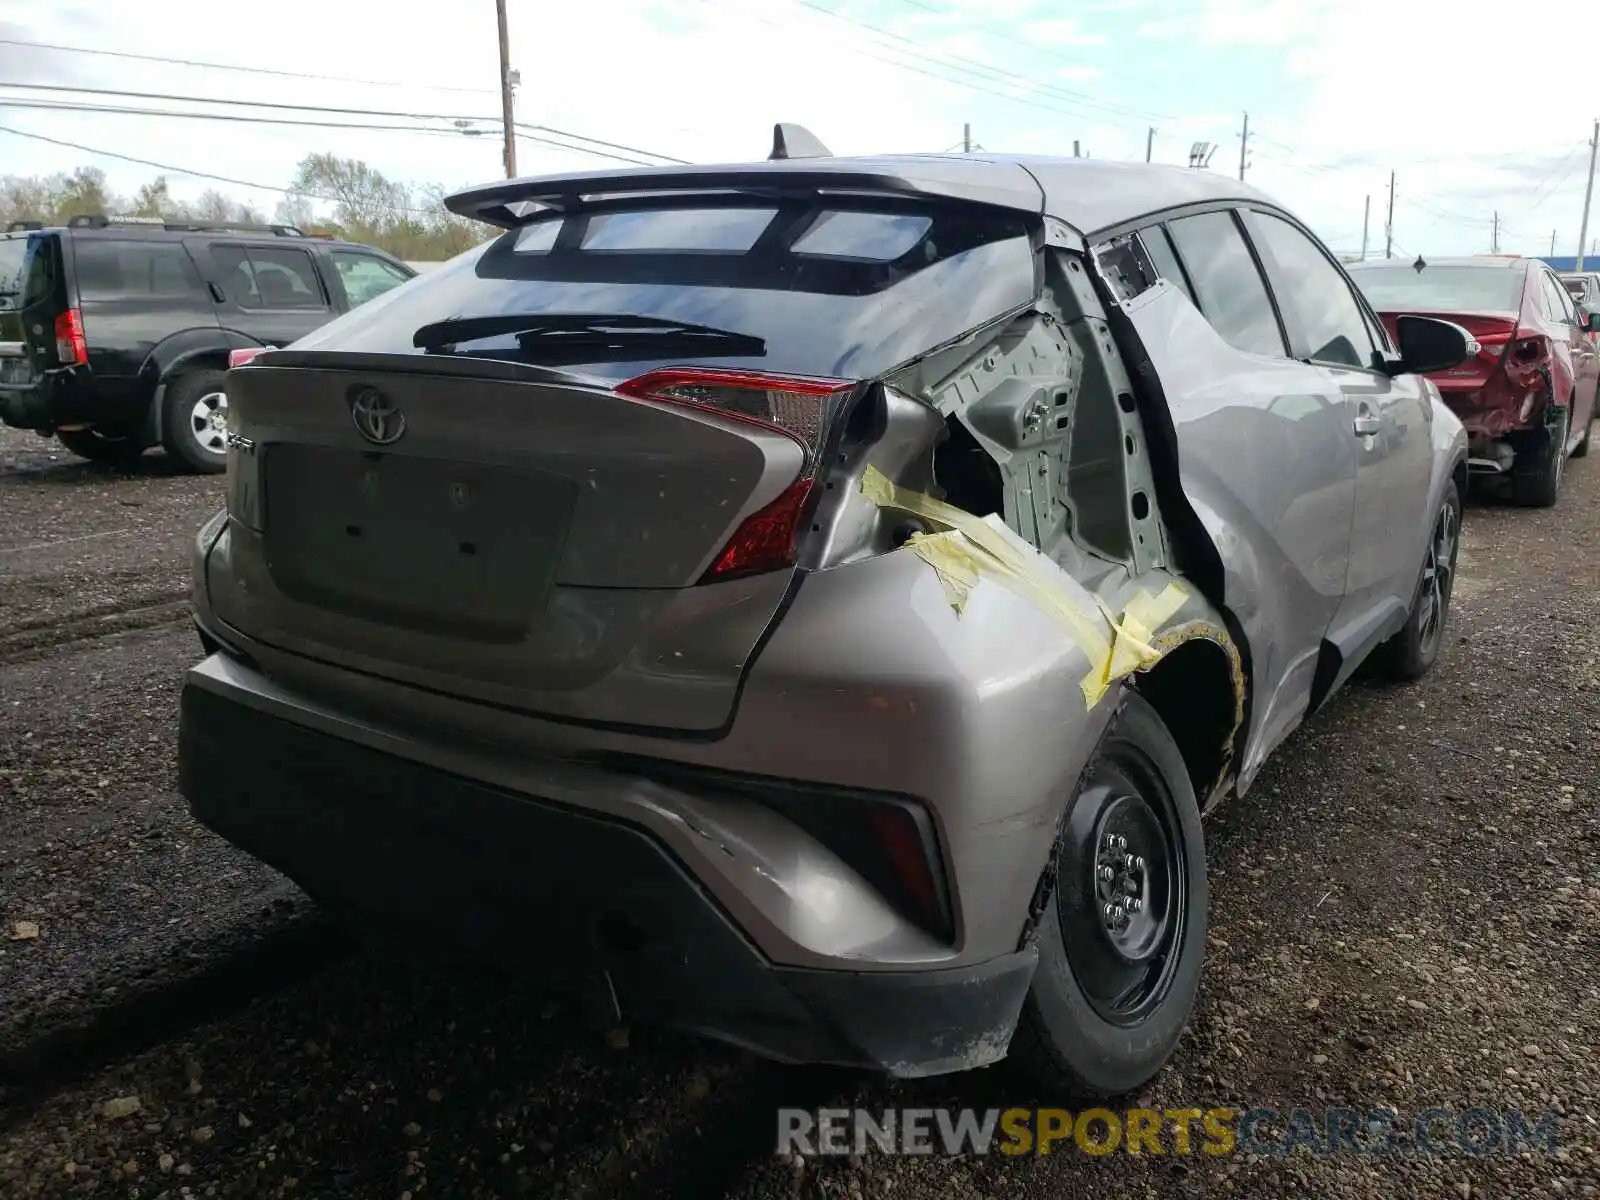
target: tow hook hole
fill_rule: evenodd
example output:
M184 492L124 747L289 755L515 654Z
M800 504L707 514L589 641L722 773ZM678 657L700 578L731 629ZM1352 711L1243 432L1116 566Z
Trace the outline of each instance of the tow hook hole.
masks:
M1136 408L1134 397L1131 393L1124 392L1119 394L1118 399L1118 403L1123 412L1132 414Z
M478 549L475 543L469 542L463 542L459 544L459 552L464 555L471 556L476 555Z
M358 525L351 524L345 527L345 531L348 536L358 538L362 536L362 528Z
M1148 499L1144 492L1140 491L1133 494L1131 502L1133 514L1136 520L1144 521L1149 516L1149 504Z
M631 918L615 913L606 913L599 920L597 930L600 938L606 947L624 956L636 956L643 950L646 938L644 932Z

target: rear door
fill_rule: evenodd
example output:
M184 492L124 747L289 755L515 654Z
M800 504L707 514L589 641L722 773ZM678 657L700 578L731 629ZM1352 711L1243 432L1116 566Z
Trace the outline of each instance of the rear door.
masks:
M1357 476L1348 568L1343 597L1328 636L1340 650L1348 673L1374 644L1393 630L1410 608L1421 564L1423 542L1432 514L1428 507L1433 479L1432 402L1425 383L1415 375L1392 378L1374 369L1375 330L1349 282L1328 253L1302 228L1277 214L1252 210L1248 222L1288 326L1293 354L1324 372L1328 386L1341 396L1348 423L1344 433L1355 449Z
M75 279L98 411L117 414L134 421L144 420L144 404L155 381L141 372L152 351L162 340L194 328L217 328L216 312L199 272L179 240L156 237L124 238L93 233L74 236L72 245Z
M217 310L222 325L256 342L272 346L284 346L317 329L335 315L333 300L306 247L258 241L226 241L192 238L191 250L208 261L219 292Z
M853 389L1036 299L1038 261L1025 217L976 209L922 211L914 205L795 199L762 203L669 202L541 220L360 305L300 342L230 374L230 416L242 441L230 453L229 537L213 554L209 599L218 618L263 646L420 687L573 720L706 732L730 719L741 675L794 583L793 556L827 435Z
M1355 487L1355 450L1349 401L1326 370L1292 358L1273 299L1235 211L1217 209L1153 224L1139 234L1160 275L1178 285L1142 308L1137 301L1130 315L1160 377L1177 432L1184 489L1230 561L1226 601L1244 625L1253 659L1256 723L1240 773L1247 781L1269 752L1302 720L1312 698L1321 643L1343 599L1348 566Z

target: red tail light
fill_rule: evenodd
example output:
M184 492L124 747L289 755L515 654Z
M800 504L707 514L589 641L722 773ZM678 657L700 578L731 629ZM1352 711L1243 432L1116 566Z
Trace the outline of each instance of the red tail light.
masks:
M836 405L854 386L847 381L698 368L670 368L650 372L617 386L619 395L689 407L786 434L800 444L807 455L799 477L774 500L742 522L700 581L712 582L784 568L796 562L798 537L814 486L815 470Z
M57 360L64 366L85 366L88 360L85 334L80 310L70 309L57 316L54 327Z
M698 368L670 368L650 372L619 385L616 390L622 395L700 409L728 418L785 433L807 450L807 468L813 466L822 447L835 402L849 392L853 385L847 381Z
M772 502L748 517L739 527L702 577L701 583L720 581L792 566L796 560L800 528L813 487L813 479L803 474Z
M229 350L228 367L232 369L245 366L270 347L249 347Z

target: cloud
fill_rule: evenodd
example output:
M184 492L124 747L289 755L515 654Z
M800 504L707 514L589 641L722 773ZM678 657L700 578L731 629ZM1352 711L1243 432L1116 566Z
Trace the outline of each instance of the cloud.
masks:
M1068 11L1042 0L610 0L602 7L509 0L513 64L521 73L518 120L658 154L708 163L765 156L774 121L800 121L839 154L940 150L960 142L964 124L985 147L1070 154L1074 140L1095 156L1143 159L1149 126L1154 126L1156 161L1183 163L1193 140L1216 142L1215 170L1237 171L1239 109L1251 110L1250 179L1329 233L1359 232L1365 197L1384 207L1390 169L1397 170L1396 237L1421 241L1431 254L1476 249L1497 209L1519 248L1547 249L1552 224L1574 241L1587 161L1570 161L1589 134L1592 72L1553 66L1539 73L1538 105L1468 102L1526 78L1527 62L1507 53L1502 4L1459 0L1448 11L1382 0L1082 0ZM474 5L439 21L437 0L279 0L272 21L200 0L167 0L162 22L150 23L136 6L97 5L90 19L38 4L0 24L0 35L164 57L237 64L309 78L0 47L0 79L405 113L405 117L299 114L303 120L405 126L405 131L338 129L0 108L0 124L160 163L281 187L311 150L361 157L396 180L454 186L500 175L494 8ZM0 133L3 169L31 173L99 164L128 193L156 170ZM531 130L519 143L519 169L532 174L607 166L565 136ZM1572 0L1522 0L1515 19L1522 30L1569 28ZM78 96L85 101L198 110L200 105ZM191 197L213 182L172 175L174 191ZM479 117L483 137L455 133L450 117ZM271 189L244 198L271 207ZM233 116L274 114L235 107Z
M1085 31L1079 21L1069 18L1054 18L1027 22L1023 27L1023 36L1030 42L1055 46L1102 46L1109 40L1104 35Z

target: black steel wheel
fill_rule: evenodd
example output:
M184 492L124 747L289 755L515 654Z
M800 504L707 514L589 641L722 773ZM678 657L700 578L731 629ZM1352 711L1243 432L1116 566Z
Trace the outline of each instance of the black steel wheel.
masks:
M1195 1002L1204 950L1207 904L1205 856L1198 804L1182 754L1153 707L1134 693L1126 695L1065 816L1056 852L1054 895L1039 923L1040 961L1013 1044L1013 1056L1043 1084L1084 1096L1116 1096L1139 1088L1157 1072L1175 1047Z

